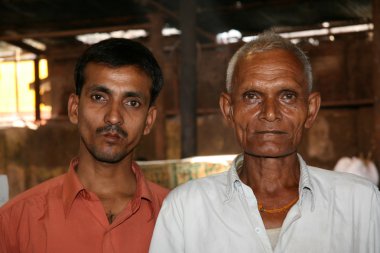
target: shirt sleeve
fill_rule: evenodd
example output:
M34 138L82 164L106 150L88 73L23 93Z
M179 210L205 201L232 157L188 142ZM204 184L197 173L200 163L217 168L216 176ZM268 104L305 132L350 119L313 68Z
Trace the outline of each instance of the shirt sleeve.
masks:
M380 252L380 193L378 188L374 186L375 189L374 192L372 200L373 200L371 211L370 231L369 232L369 248L368 252L375 253L376 253Z
M10 248L10 237L9 239L10 233L10 228L8 222L8 217L6 217L4 213L1 213L1 208L0 211L0 253L6 253L13 252Z
M184 252L184 239L183 226L184 228L183 219L183 209L181 204L176 197L175 192L171 192L168 196L164 201L157 220L154 231L150 247L149 253L180 253Z
M4 253L6 252L5 239L6 233L5 235L4 227L4 223L2 215L0 213L0 253Z

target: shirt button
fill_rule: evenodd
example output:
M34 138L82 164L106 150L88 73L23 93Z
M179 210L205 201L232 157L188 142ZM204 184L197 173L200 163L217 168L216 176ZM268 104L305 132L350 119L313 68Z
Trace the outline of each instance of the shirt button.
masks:
M258 234L262 231L261 230L259 227L256 227L255 230Z

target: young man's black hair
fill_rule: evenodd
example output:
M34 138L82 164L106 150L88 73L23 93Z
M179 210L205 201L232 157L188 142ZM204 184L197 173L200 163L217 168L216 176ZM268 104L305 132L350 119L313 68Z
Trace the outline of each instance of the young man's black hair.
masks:
M87 49L79 59L76 65L74 74L76 90L76 94L80 96L83 85L85 81L85 69L88 63L93 63L104 64L111 67L115 67L115 68L129 65L137 67L144 71L152 80L151 97L150 105L153 105L163 85L163 79L162 72L156 60L151 52L146 47L139 43L131 40L119 38L112 38L94 44Z

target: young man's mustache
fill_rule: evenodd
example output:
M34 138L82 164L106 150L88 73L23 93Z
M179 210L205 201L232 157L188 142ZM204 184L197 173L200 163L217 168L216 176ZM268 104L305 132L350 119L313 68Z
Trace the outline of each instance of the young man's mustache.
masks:
M108 126L101 127L96 130L97 135L98 134L100 134L109 133L107 132L115 133L115 132L121 136L121 137L126 138L128 136L127 132L122 129L119 125L106 125Z

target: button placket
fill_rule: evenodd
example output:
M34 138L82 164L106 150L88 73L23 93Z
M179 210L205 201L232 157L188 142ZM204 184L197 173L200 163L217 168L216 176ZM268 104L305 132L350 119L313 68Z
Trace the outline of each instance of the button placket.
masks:
M239 196L241 200L244 204L243 205L245 210L254 232L259 237L263 247L265 250L265 252L273 252L269 239L266 233L264 225L259 212L258 210L256 197L254 195L252 189L245 185L239 181Z

